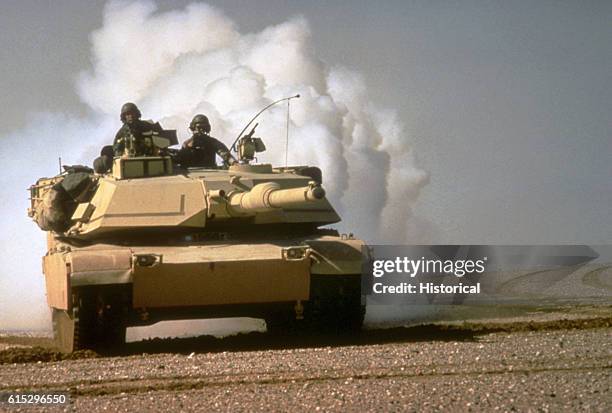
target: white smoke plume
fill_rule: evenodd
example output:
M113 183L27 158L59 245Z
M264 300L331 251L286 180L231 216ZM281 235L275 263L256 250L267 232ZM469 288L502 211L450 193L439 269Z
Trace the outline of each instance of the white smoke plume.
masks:
M139 106L144 118L158 120L165 129L177 129L181 141L189 137L187 126L196 113L205 113L212 123L212 134L229 145L251 117L271 101L299 93L302 97L291 102L288 164L318 165L323 170L323 183L330 198L345 220L340 229L352 232L370 242L399 243L407 241L412 207L428 178L426 173L416 166L408 134L394 112L377 108L369 100L365 83L359 74L349 69L329 66L317 58L311 39L308 22L302 18L295 18L257 33L241 34L232 21L219 10L203 3L194 3L181 10L157 13L155 3L148 1L126 3L112 1L105 8L103 27L91 34L93 69L80 74L77 87L83 101L95 113L88 119L79 119L69 115L47 114L35 122L36 126L7 137L8 146L26 143L21 160L10 156L3 145L1 159L11 172L1 176L0 187L3 227L20 236L14 249L9 238L3 239L0 260L3 274L0 283L2 315L0 328L5 328L22 319L11 296L20 282L34 287L23 293L36 315L45 307L39 257L44 254L44 236L24 215L27 206L25 188L40 176L56 174L58 153L69 156L66 162L90 164L101 146L111 143L119 122L119 109L124 102L133 101ZM285 159L286 105L280 104L260 116L256 135L263 138L268 148L258 160L282 165Z

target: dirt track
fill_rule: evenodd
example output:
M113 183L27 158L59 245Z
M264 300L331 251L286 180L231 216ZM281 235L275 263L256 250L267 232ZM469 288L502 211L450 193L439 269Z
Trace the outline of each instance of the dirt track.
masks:
M611 410L612 316L599 316L587 318L530 322L479 322L468 324L448 324L366 331L359 337L343 339L325 337L293 338L273 337L258 333L219 340L207 337L175 340L158 340L129 344L119 356L100 356L88 351L77 355L76 359L42 362L62 357L49 348L13 347L0 353L0 391L29 391L66 390L71 393L71 406L58 406L56 410L103 411L183 411L187 410L278 411L299 408L309 411L350 410L415 411L445 409L463 410L604 411Z

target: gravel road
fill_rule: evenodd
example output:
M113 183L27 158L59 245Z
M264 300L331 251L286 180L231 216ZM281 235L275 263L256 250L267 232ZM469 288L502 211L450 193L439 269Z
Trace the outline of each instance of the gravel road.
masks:
M524 322L453 324L370 330L355 338L304 337L300 338L273 337L260 333L220 340L208 338L160 340L130 344L122 355L102 356L86 352L62 361L43 361L62 357L50 350L37 347L12 347L0 353L0 392L68 390L72 404L50 408L46 411L286 411L293 409L308 411L492 411L611 411L612 318L608 316L589 319ZM3 404L0 411L33 411L39 407L10 406Z

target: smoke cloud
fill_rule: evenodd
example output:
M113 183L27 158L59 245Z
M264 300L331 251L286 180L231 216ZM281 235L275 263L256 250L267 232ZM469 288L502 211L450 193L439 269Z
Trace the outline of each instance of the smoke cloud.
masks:
M119 109L124 102L133 101L139 106L144 118L159 121L165 129L177 129L181 141L189 137L187 126L196 113L206 113L212 124L212 134L229 145L251 117L271 101L299 93L302 97L291 102L288 164L315 164L323 170L323 182L329 197L345 221L339 228L374 243L400 243L410 239L409 228L414 226L410 211L429 176L416 165L408 134L394 111L378 108L370 102L365 82L358 73L347 68L330 66L318 59L312 44L308 21L298 17L255 33L241 34L233 22L219 10L205 4L192 4L181 10L158 13L152 1L131 2L110 2L106 7L102 27L91 35L91 57L93 68L80 74L77 83L78 94L94 114L85 119L65 114L50 113L37 115L26 129L3 138L0 158L9 172L0 176L1 220L5 231L0 252L2 275L0 282L0 328L37 328L48 322L39 257L44 254L44 236L25 215L28 203L24 190L39 177L54 175L57 170L57 155L62 155L64 162L90 164L102 145L111 143L119 122ZM263 138L268 149L259 158L260 162L284 164L287 106L280 104L260 116L256 135ZM17 153L9 152L8 147L18 148Z

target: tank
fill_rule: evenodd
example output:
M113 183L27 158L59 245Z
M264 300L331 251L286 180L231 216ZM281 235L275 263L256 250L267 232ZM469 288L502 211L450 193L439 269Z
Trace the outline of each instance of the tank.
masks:
M166 320L236 317L264 318L269 331L277 334L306 332L349 333L360 331L366 306L361 291L361 265L364 242L350 235L341 235L330 226L341 219L325 196L320 169L311 166L273 167L269 164L253 164L254 152L265 149L261 140L252 136L252 131L238 144L238 162L229 167L209 168L184 168L177 161L177 152L159 145L158 156L135 156L128 154L112 159L112 167L103 174L82 166L64 166L64 172L51 178L42 178L30 187L31 203L28 214L47 233L48 247L43 263L48 305L51 309L54 335L59 348L67 353L81 349L107 349L125 343L126 327L149 325Z

